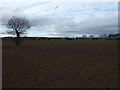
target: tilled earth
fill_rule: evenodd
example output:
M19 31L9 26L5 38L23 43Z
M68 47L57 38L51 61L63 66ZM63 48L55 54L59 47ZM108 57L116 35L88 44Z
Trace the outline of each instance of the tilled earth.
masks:
M41 40L31 41L33 40L24 41L21 45L17 46L15 45L13 41L9 40L3 40L2 55L2 66L3 66L2 70L3 79L2 77L2 82L3 88L117 88L118 82L118 41L112 40L48 40Z

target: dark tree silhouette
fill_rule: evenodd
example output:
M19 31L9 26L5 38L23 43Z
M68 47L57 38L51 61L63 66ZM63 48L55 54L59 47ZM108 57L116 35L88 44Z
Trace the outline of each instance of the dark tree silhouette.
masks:
M19 40L21 36L22 35L26 34L27 30L31 27L29 21L28 19L27 21L27 19L23 17L19 17L13 16L13 17L9 19L7 25L6 25L9 30L7 30L8 35L9 34L16 35L16 42L15 40L16 44L17 46L19 44Z

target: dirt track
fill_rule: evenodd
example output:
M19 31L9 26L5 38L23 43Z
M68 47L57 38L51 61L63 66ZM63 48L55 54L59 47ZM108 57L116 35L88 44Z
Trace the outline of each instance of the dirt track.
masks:
M18 47L16 47L12 41L3 41L3 66L3 88L55 88L115 88L117 87L118 77L118 46L117 41L103 40L71 40L73 41L65 40L46 40L41 41L25 41Z

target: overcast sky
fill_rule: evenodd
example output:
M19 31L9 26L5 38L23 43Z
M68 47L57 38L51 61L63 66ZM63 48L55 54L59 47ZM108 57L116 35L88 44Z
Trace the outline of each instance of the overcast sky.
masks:
M2 11L2 17L0 17L0 36L10 36L4 31L7 30L7 29L5 25L6 24L8 19L13 16L21 16L25 17L30 20L31 25L31 29L28 30L28 32L27 36L36 36L40 37L51 36L51 37L62 36L66 37L67 36L73 37L80 36L84 34L88 35L92 34L94 35L107 34L114 33L118 33L118 3L116 2L26 2L22 3L18 2L3 2L5 3L0 3L0 11Z

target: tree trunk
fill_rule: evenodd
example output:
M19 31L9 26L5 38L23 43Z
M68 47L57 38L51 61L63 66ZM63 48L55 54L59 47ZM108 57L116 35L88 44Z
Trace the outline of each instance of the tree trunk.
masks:
M21 42L19 41L20 39L20 34L17 30L16 32L17 37L16 40L16 45L17 45Z

